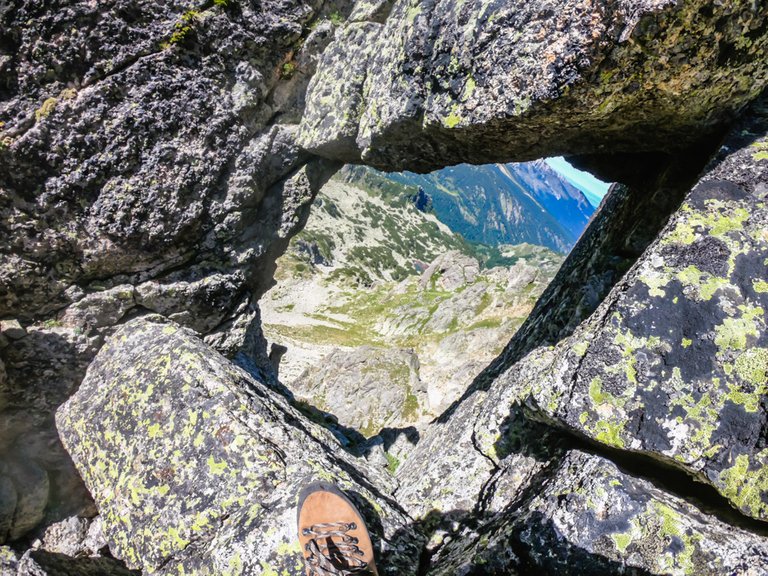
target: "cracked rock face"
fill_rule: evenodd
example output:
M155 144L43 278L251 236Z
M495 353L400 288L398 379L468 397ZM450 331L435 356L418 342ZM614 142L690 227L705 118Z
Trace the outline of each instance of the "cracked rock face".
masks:
M700 480L709 483L745 515L768 520L768 493L765 402L768 391L768 250L765 161L759 152L768 146L768 117L759 106L753 117L728 144L653 245L594 314L573 336L559 344L549 373L536 382L528 381L531 391L527 400L533 410L549 421L617 448L650 454L681 467Z
M362 13L341 32L325 52L310 86L300 141L308 149L325 156L392 169L427 170L461 162L486 163L514 158L529 159L559 154L680 149L692 143L759 94L766 81L766 15L759 5L747 0L716 4L694 1L645 0L638 2L603 0L564 2L548 0L506 2L435 0L401 0L393 3L386 18Z
M570 477L579 466L562 468L562 451L575 437L556 433L558 428L629 454L644 453L649 474L655 458L685 471L682 492L693 491L693 479L708 483L720 496L707 496L732 518L736 508L742 516L764 520L764 414L766 371L760 357L767 331L762 279L767 278L765 176L766 107L759 102L745 121L736 126L719 153L657 239L600 305L572 335L562 331L558 345L534 347L525 357L503 364L512 355L502 355L487 383L480 383L430 428L398 472L398 500L418 519L435 514L458 516L465 521L450 545L433 559L436 573L527 573L535 567L543 573L561 574L571 562L575 573L592 573L586 568L603 556L614 559L599 566L602 572L652 573L759 574L765 561L764 528L758 523L748 524L742 543L745 557L691 553L690 543L704 541L704 536L694 536L701 527L713 530L711 547L716 548L735 528L708 520L676 535L667 528L655 532L652 548L666 550L666 560L641 556L648 543L630 551L627 543L651 531L644 511L622 529L608 530L618 539L608 553L589 542L600 535L591 525L568 528L563 523L539 518L531 507L562 505L534 500L554 474ZM559 317L539 306L532 315L533 330L519 332L510 345L511 354L536 334L537 315ZM497 547L484 554L490 538L504 524L506 558ZM692 523L700 512L675 506L675 517ZM542 551L558 544L563 555L547 559ZM739 273L740 267L752 263L751 273ZM536 526L525 528L518 523L533 519ZM581 242L594 242L588 230ZM664 478L666 469L657 468L655 474ZM556 332L544 330L544 341ZM571 259L581 260L578 248ZM598 217L592 227L603 226Z
M756 523L740 528L605 460L572 449L573 436L591 440L598 451L642 452L706 483L745 518L766 519L766 245L766 107L760 103L737 128L681 209L675 210L689 179L709 157L706 147L766 85L767 13L759 1L586 0L581 2L394 1L328 2L287 1L190 3L66 0L55 5L23 0L0 6L0 295L0 543L21 538L39 523L96 513L74 465L97 504L112 553L146 574L302 573L294 540L295 493L312 476L334 481L352 493L387 550L383 573L483 574L587 572L741 574L765 571L765 539ZM619 152L661 154L667 162L639 187L629 184L609 199L520 337L426 433L393 479L340 450L336 440L261 383L274 380L264 355L256 300L271 283L275 260L304 223L314 194L342 160L420 171L453 163L521 160L566 152L599 162ZM0 546L0 568L20 574L129 573L109 559L76 559L50 549L18 553ZM695 158L677 177L669 167L692 151ZM673 211L661 238L645 250ZM256 380L219 353L246 367Z
M638 576L652 574L719 576L725 574L756 575L768 571L768 541L745 530L736 528L661 490L649 482L626 474L608 460L579 451L568 453L550 474L546 482L516 511L508 510L493 522L481 528L479 533L447 545L441 552L430 575L497 574L629 574Z

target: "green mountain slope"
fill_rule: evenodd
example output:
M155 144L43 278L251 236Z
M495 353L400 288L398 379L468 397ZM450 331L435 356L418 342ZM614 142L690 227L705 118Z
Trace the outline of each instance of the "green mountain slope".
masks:
M430 196L436 215L454 231L460 233L469 240L492 245L527 242L548 247L566 254L575 243L595 210L583 193L542 161L535 162L482 165L478 166L465 164L449 167L427 174L416 174L408 172L387 174L387 178L400 183L419 187Z
M344 424L371 436L388 427L400 427L426 422L458 397L477 374L501 350L527 316L537 298L559 267L563 257L545 248L531 245L491 247L468 243L429 213L418 210L413 203L415 188L390 182L373 173L345 171L323 188L305 230L292 240L289 250L278 262L277 285L260 302L265 333L269 341L287 348L280 365L280 378L300 399L335 416Z

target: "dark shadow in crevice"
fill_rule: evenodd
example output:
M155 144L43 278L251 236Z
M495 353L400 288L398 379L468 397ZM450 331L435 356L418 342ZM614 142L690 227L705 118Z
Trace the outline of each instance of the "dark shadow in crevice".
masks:
M68 556L64 554L51 552L43 550L35 550L30 553L30 558L42 568L47 576L141 576L141 571L128 569L122 561L106 557L92 558L77 558Z
M377 565L380 574L395 576L424 576L435 570L442 574L455 574L482 576L586 576L619 574L637 576L662 576L646 569L629 566L583 548L568 541L554 523L541 512L533 512L524 518L514 511L504 511L482 526L468 526L467 520L473 516L465 510L452 510L444 512L432 510L422 519L401 528L389 540L390 552L377 556ZM452 540L462 554L458 562L457 555L434 557L441 546L435 542L448 542ZM374 510L370 507L360 511L375 526L378 520ZM496 544L487 547L477 546L478 542L498 536ZM381 540L381 534L372 529L375 547ZM468 539L463 533L468 527L475 532ZM421 547L417 555L412 555L417 544ZM414 532L419 541L414 543Z
M57 332L58 328L52 326L45 329L29 330L24 336L10 342L0 350L0 361L8 377L0 392L2 408L0 415L0 482L5 481L5 499L13 498L14 521L0 530L0 543L8 539L23 543L33 536L37 525L48 525L74 515L93 516L95 512L92 500L59 436L54 419L55 412L77 389L85 373L91 355L84 345L84 339L69 333ZM56 377L52 377L52 367L56 367Z
M394 428L387 427L380 430L377 436L381 438L383 442L383 447L385 451L388 451L397 441L400 436L404 436L408 443L414 446L420 441L420 434L417 428L413 426L406 426L408 427Z
M768 538L768 522L757 520L744 515L734 508L728 500L712 486L696 479L687 472L676 465L673 460L665 461L647 454L606 446L581 435L564 431L564 446L570 449L575 449L607 459L628 475L648 481L662 491L682 499L703 512L715 517L724 523Z

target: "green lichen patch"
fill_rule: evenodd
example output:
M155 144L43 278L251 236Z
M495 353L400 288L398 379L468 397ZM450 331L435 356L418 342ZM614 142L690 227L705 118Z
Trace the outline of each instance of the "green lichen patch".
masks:
M738 306L741 316L734 318L726 318L723 322L715 328L716 335L715 340L716 345L723 351L732 350L741 350L745 349L747 345L748 337L757 337L760 322L764 325L764 308L743 304Z
M756 386L764 389L768 384L768 349L764 348L753 348L742 353L736 358L735 365L735 369L738 376L744 381Z
M757 517L768 517L768 505L766 501L768 497L768 451L764 450L751 458L747 453L737 456L732 466L722 471L717 480L723 494L745 513Z
M127 324L105 345L76 396L63 407L57 416L60 433L99 507L113 550L132 567L141 567L150 573L167 564L189 574L247 574L259 570L261 561L275 567L279 574L301 560L294 545L285 546L286 537L294 531L279 518L285 513L295 514L291 494L302 479L323 475L339 486L352 486L348 475L329 462L313 437L284 423L299 417L283 401L272 398L264 388L257 397L248 394L257 384L190 334L171 324L155 324L141 320ZM274 536L265 536L269 525L279 527ZM301 451L301 457L285 456L288 450ZM389 512L380 506L380 514L385 518Z

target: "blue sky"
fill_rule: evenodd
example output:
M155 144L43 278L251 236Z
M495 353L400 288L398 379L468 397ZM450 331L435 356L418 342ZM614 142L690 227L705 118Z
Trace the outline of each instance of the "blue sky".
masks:
M591 174L577 169L572 166L562 157L552 157L544 160L548 165L560 174L572 184L581 190L592 205L596 207L608 191L610 184L603 182L595 177Z

